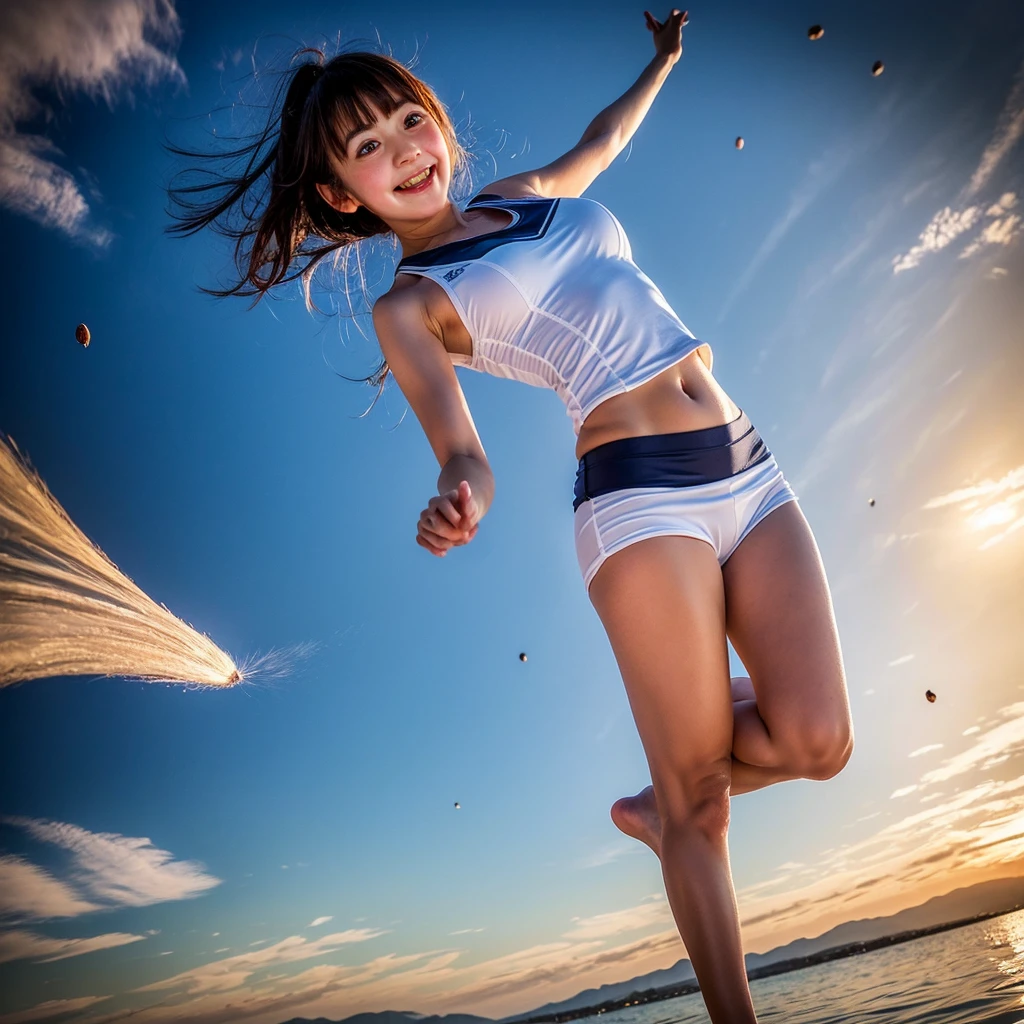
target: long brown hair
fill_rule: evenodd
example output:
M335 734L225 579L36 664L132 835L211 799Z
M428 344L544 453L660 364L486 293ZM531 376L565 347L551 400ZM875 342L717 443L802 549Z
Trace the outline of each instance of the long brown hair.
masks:
M171 224L166 230L177 237L191 235L206 227L234 241L234 262L239 278L226 289L202 288L212 296L254 296L254 304L278 284L301 278L307 307L313 309L310 285L317 263L333 252L339 257L348 245L391 233L386 223L362 206L354 214L339 213L318 194L317 182L343 188L332 167L331 154L339 152L339 138L357 125L375 122L375 108L388 117L404 102L420 104L441 129L451 155L453 179L468 177L469 155L461 145L446 109L432 89L395 58L372 52L343 52L328 60L322 49L301 49L295 57L312 56L283 75L271 103L269 119L261 130L241 139L237 148L208 153L167 144L169 152L202 163L180 174L200 173L206 180L169 186ZM377 386L379 396L388 372L384 361L372 375L363 379Z

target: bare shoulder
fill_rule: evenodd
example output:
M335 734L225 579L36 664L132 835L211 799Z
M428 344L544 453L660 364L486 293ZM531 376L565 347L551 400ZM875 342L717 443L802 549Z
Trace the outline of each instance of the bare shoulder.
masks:
M435 298L431 286L438 287L427 279L410 275L398 275L389 290L378 298L373 305L372 316L375 330L382 345L409 343L414 343L430 336L439 343L440 347L445 348L445 338L442 320L435 308Z
M491 194L510 199L539 197L543 195L539 188L539 181L536 175L530 171L497 180L482 188L476 190L475 195L486 194Z
M396 275L394 282L389 290L377 298L373 305L372 316L376 327L406 325L418 321L423 323L427 322L427 314L425 298L422 287L418 287L421 278L404 275Z

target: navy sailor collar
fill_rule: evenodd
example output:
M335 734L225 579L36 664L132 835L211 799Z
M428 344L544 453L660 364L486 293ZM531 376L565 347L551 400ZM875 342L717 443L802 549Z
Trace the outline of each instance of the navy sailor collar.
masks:
M442 244L400 260L396 271L427 268L476 259L497 247L510 242L540 239L547 231L559 202L558 198L534 197L507 198L491 193L481 193L469 201L466 208L489 207L501 208L513 214L514 220L506 227L470 238Z

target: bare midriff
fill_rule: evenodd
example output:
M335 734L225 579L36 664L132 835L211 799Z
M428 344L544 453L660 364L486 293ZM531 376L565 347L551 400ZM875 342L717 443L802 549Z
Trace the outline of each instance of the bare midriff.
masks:
M722 425L737 418L741 411L717 382L698 349L638 387L604 401L587 416L583 423L576 445L576 459L599 445L622 438L689 431Z
M696 430L729 423L740 415L740 411L715 379L704 358L710 362L710 350L705 344L643 384L604 401L586 417L577 439L576 458L597 446L620 438ZM448 352L468 357L472 355L472 339L446 293L436 282L424 277L400 274L392 289L415 290L423 307L426 322Z

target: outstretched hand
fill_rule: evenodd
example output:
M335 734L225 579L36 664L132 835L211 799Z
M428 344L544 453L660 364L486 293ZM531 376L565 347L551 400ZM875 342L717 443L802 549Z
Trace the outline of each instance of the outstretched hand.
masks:
M417 529L416 543L434 555L443 557L451 547L465 545L475 537L480 513L468 482L464 480L460 483L459 488L431 498L426 509L421 511Z
M653 32L656 54L670 57L674 64L682 55L682 27L688 22L688 12L673 9L664 23L654 18L648 10L644 12L648 29Z

